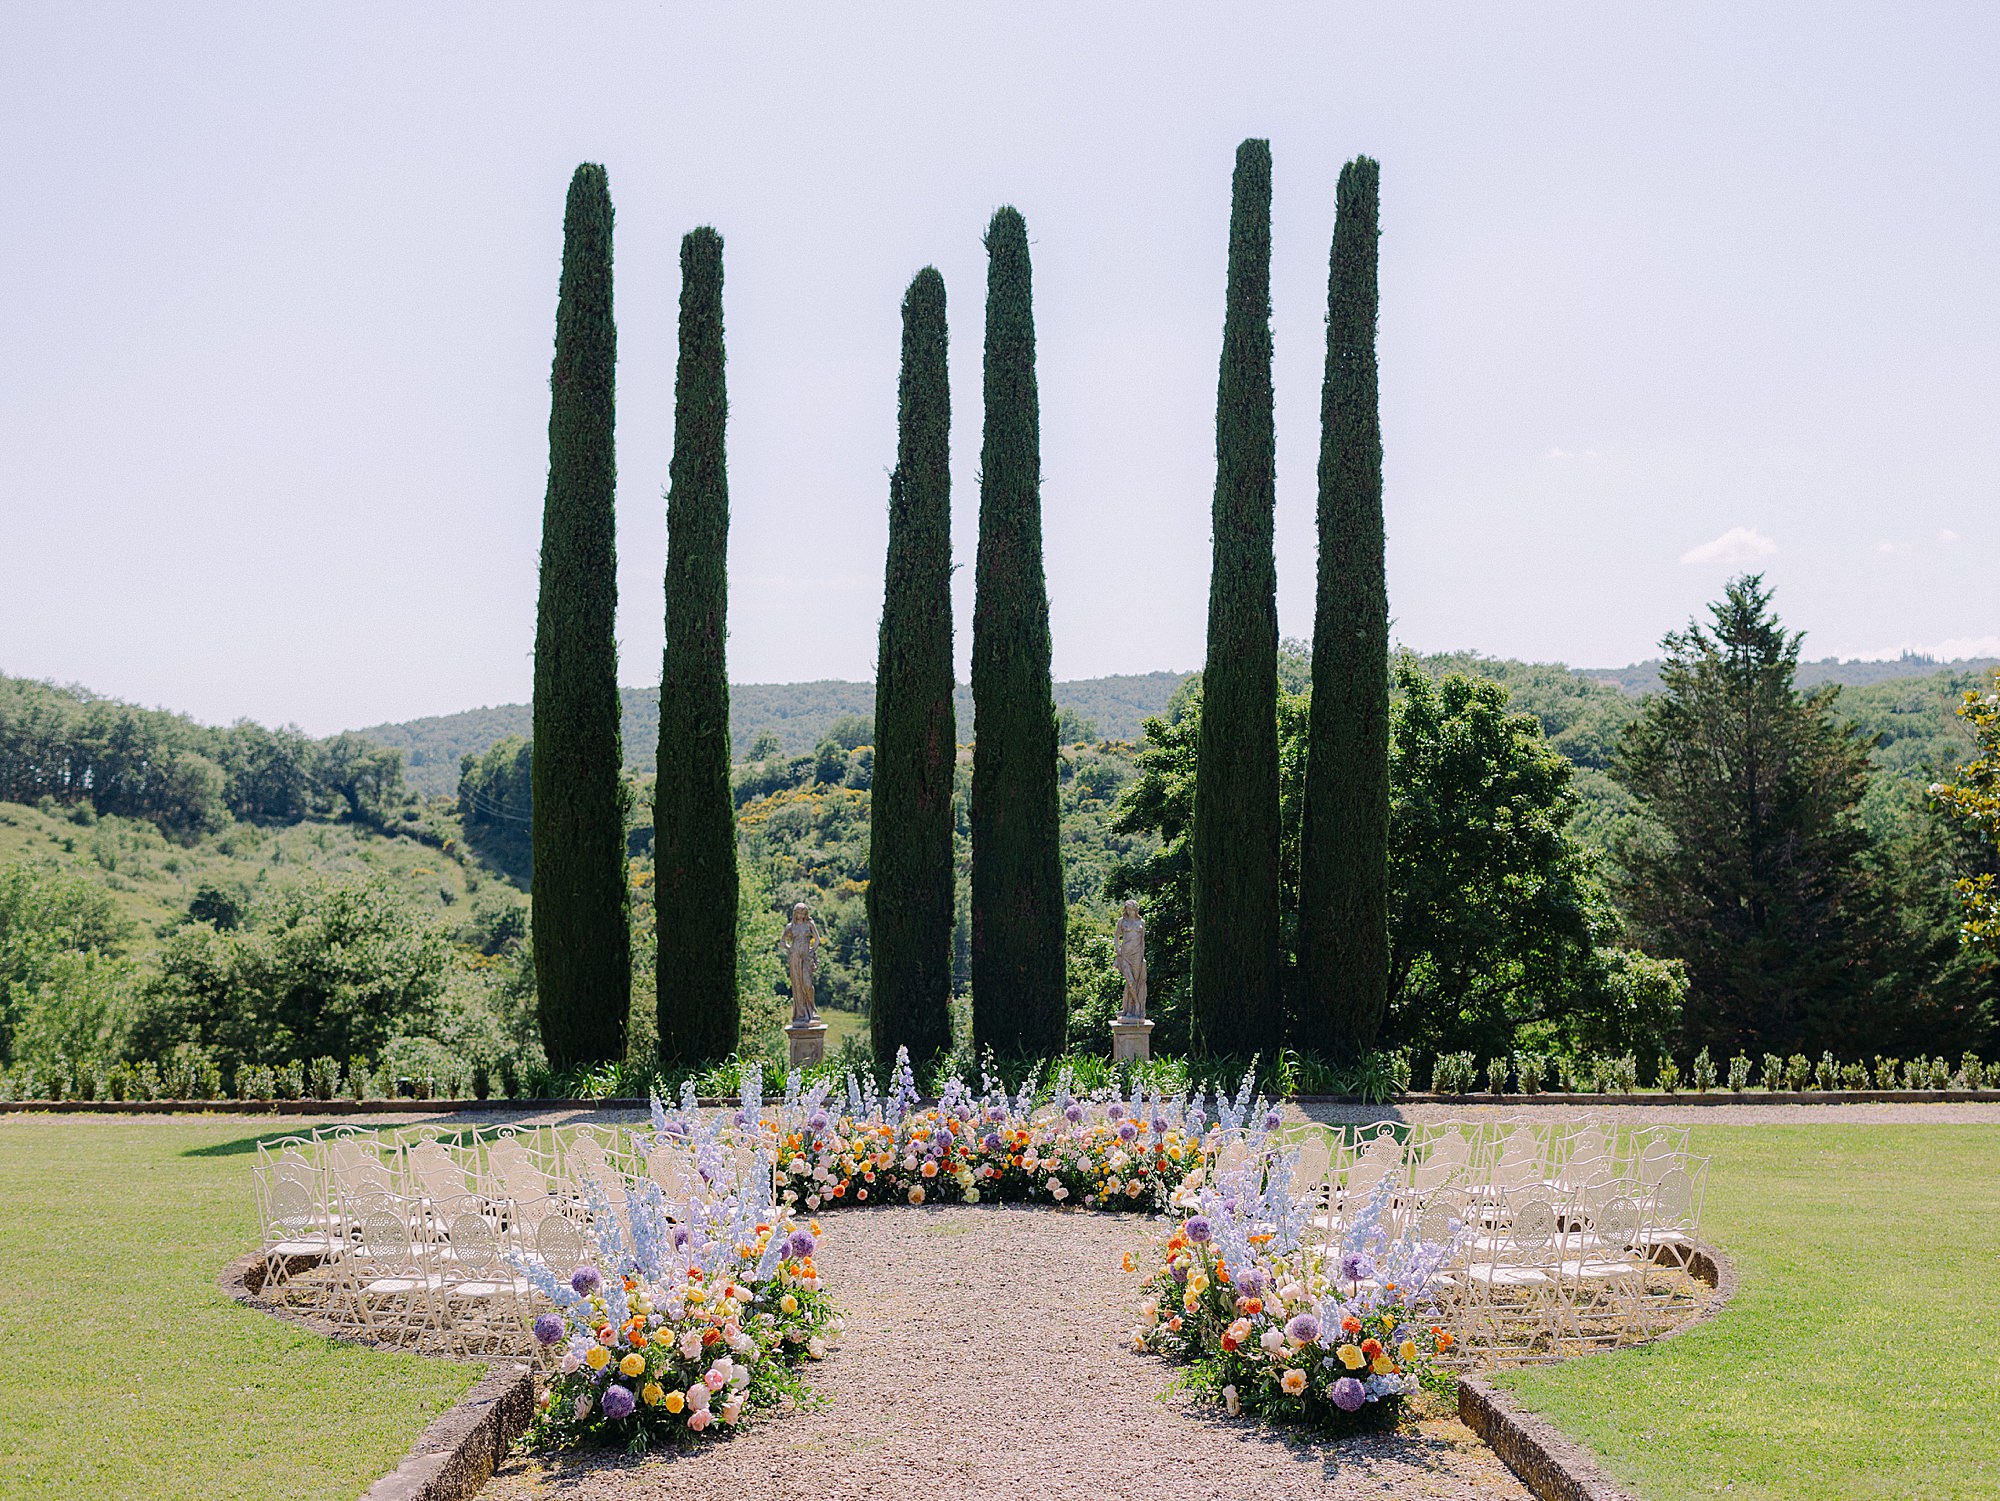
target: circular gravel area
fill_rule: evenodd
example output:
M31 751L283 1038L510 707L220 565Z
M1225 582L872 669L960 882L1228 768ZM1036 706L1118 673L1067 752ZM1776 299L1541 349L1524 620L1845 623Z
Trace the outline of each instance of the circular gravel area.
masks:
M845 1341L814 1373L824 1406L772 1419L685 1454L517 1456L480 1492L482 1500L660 1501L840 1501L957 1501L961 1498L1192 1501L1348 1497L1526 1498L1526 1488L1454 1417L1421 1418L1409 1431L1332 1443L1297 1442L1166 1390L1174 1368L1128 1349L1138 1279L1120 1270L1121 1255L1140 1246L1144 1220L1127 1216L1006 1205L846 1210L826 1216L818 1263L846 1316Z

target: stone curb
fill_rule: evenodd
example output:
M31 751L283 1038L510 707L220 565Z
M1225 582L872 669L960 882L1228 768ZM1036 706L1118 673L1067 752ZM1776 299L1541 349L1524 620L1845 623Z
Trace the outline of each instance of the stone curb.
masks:
M1457 1382L1460 1420L1496 1453L1539 1501L1634 1501L1630 1494L1605 1476L1592 1453L1539 1416L1520 1406L1508 1393L1480 1376L1462 1375ZM1715 1317L1736 1293L1738 1276L1730 1259L1714 1247L1697 1243L1686 1265L1691 1277L1708 1284L1715 1293L1696 1317L1648 1342L1657 1343L1677 1337ZM1655 1260L1672 1259L1662 1247L1656 1251Z
M1382 1101L1355 1095L1295 1095L1275 1097L1273 1104L1394 1106L1647 1107L1974 1103L2000 1103L2000 1089L1948 1090L1813 1091L1604 1094L1464 1094L1407 1093ZM134 1115L194 1113L314 1116L416 1114L445 1115L487 1112L644 1111L650 1102L637 1096L594 1099L347 1100L213 1101L0 1101L0 1113L89 1113ZM700 1108L726 1108L739 1103L734 1097L699 1099Z
M369 1486L360 1501L470 1501L505 1459L515 1439L527 1429L534 1412L535 1390L531 1366L517 1360L485 1361L486 1373L459 1401L427 1425L398 1467ZM260 1252L249 1252L229 1264L218 1277L219 1287L234 1300L278 1319L343 1342L384 1350L401 1349L341 1332L329 1322L271 1302L262 1296L264 1260Z

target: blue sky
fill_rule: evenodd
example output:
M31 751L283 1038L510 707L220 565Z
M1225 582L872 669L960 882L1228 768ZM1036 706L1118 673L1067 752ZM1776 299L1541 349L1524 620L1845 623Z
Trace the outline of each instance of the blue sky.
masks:
M1280 612L1287 634L1310 633L1318 392L1333 188L1341 161L1363 151L1383 161L1382 364L1392 612L1404 643L1610 666L1645 656L1740 567L1762 567L1811 655L2000 649L2000 35L1988 6L1588 6L519 6L8 7L0 36L0 668L195 712L331 729L527 696L561 202L577 161L606 162L619 218L621 679L657 678L678 236L704 222L725 234L732 418L732 676L747 682L869 674L879 610L901 288L927 262L946 275L953 337L960 659L968 655L986 217L1006 201L1024 211L1034 244L1043 408L1046 532L1058 676L1194 667L1202 658L1229 166L1244 135L1274 142Z

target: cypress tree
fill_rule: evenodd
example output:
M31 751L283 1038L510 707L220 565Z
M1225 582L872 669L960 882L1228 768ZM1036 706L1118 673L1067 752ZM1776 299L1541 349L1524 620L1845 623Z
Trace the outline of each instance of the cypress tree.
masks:
M604 167L586 163L575 170L568 192L551 385L550 458L544 513L534 671L531 835L533 844L532 914L539 1020L547 1057L556 1069L623 1057L631 996L621 737L615 637L615 326L613 316L613 214Z
M949 1051L954 876L953 801L956 746L951 603L948 340L945 285L938 271L927 266L912 280L904 298L897 463L890 480L889 533L877 668L867 904L871 973L870 1033L878 1062L888 1064L902 1045L920 1062Z
M984 425L972 664L975 744L970 815L972 850L970 933L975 1045L1013 1056L1048 1056L1060 1051L1066 1035L1065 916L1059 845L1056 735L1047 598L1042 553L1039 483L1039 413L1035 369L1030 256L1024 219L1014 208L997 210L984 240L990 257L984 352Z
M730 1055L738 1046L739 1008L736 973L738 886L736 831L730 780L729 694L726 663L728 500L725 441L727 407L723 323L723 242L717 231L704 226L683 237L674 435L667 506L668 548L665 581L665 626L655 812L658 1031L662 1061L673 1066L708 1063Z
M1389 730L1388 617L1376 350L1379 163L1361 156L1346 164L1339 177L1330 269L1318 506L1319 553L1300 872L1298 1044L1302 1047L1347 1060L1372 1047L1388 999Z
M1196 1048L1213 1053L1269 1051L1281 1041L1283 1022L1279 925L1280 855L1276 702L1278 637L1274 548L1275 454L1269 288L1271 180L1269 142L1247 139L1238 149L1233 181L1225 323L1219 378L1211 588L1191 849L1193 872L1193 1036Z

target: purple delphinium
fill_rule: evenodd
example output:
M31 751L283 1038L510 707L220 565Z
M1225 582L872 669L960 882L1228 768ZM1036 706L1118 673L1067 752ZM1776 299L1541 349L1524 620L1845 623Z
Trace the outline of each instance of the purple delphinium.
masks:
M673 1230L672 1237L674 1246L678 1249L684 1249L689 1245L692 1239L692 1235L688 1227L681 1225L676 1225Z
M793 1231L788 1240L786 1249L788 1256L794 1259L810 1256L816 1247L816 1239L810 1230L801 1228Z
M1286 1333L1293 1340L1301 1344L1311 1344L1318 1340L1321 1332L1320 1320L1311 1312L1301 1312L1293 1317L1286 1325Z
M1211 1239L1213 1228L1211 1222L1205 1215L1195 1215L1186 1222L1184 1229L1189 1241L1196 1244L1205 1243Z
M1366 1391L1361 1382L1350 1376L1344 1376L1335 1380L1331 1388L1331 1397L1336 1407L1345 1412L1354 1412L1363 1406L1366 1400Z
M605 1417L612 1421L619 1421L631 1416L636 1409L636 1400L631 1390L623 1385L613 1383L605 1390L600 1400L600 1406Z
M1129 1143L1137 1139L1138 1129L1134 1123L1127 1121L1120 1124L1117 1131L1117 1135L1121 1141Z
M571 1289L581 1296L588 1296L596 1292L601 1288L603 1280L599 1270L590 1266L580 1266L573 1273L570 1280Z
M540 1345L547 1347L557 1344L564 1337L565 1327L562 1318L553 1312L540 1315L535 1321L533 1327L534 1336Z
M1343 1255L1341 1262L1341 1275L1344 1280L1351 1281L1365 1280L1373 1276L1375 1269L1372 1259L1363 1253L1350 1252Z
M1067 1107L1063 1113L1066 1120L1072 1124L1080 1123L1084 1115L1082 1106L1074 1103Z

